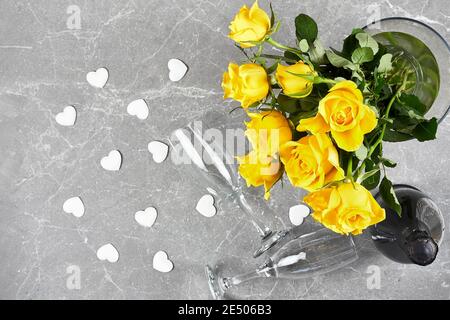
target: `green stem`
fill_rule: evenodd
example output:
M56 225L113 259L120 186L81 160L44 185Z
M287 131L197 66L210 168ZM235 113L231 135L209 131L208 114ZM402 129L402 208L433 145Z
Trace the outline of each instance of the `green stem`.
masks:
M378 138L375 142L370 148L367 155L367 158L370 158L378 146L382 143L386 129L388 123L384 123L382 127L381 132ZM404 88L406 81L406 77L405 77L402 84L391 99L386 109L384 116L387 119L389 116L390 111L395 101L399 95L404 89ZM364 170L366 165L364 161L359 168L357 170L357 179L361 175Z
M256 55L257 57L261 56L263 50L263 46L261 43L258 47L258 50Z
M382 127L382 129L380 135L376 141L374 145L371 146L368 153L367 158L371 158L370 157L378 146L383 140L387 124L388 123L384 123ZM403 89L403 83L402 86L401 86L390 100L385 112L384 118L388 119L391 108L400 93Z
M325 83L329 84L333 84L333 85L337 83L337 81L331 79L323 78L316 77L314 81L316 85L317 84Z
M350 159L348 160L347 167L347 178L348 178L353 181L352 171L353 167L353 155L350 155Z
M304 57L301 51L294 48L283 45L276 41L270 37L268 38L267 38L266 42L280 49L289 51L297 55L299 58L304 59Z
M282 60L288 62L295 63L296 61L285 57L283 56L274 55L268 54L261 54L260 57L261 57L274 60Z

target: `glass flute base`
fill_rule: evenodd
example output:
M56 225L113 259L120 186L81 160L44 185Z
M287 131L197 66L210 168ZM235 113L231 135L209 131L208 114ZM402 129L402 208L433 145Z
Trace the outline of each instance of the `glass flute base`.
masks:
M228 288L225 287L225 283L223 282L223 278L217 275L209 265L206 265L205 270L205 271L208 281L209 288L212 296L214 300L223 300L224 298L224 294L225 292Z

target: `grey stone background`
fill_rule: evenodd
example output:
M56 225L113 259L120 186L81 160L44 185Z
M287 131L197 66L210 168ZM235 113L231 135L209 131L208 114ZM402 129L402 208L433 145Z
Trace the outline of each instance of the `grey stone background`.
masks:
M234 204L218 200L219 213L209 220L194 211L196 201L206 192L177 171L169 160L159 165L152 161L146 147L149 141L166 138L171 130L213 109L225 114L237 103L222 101L220 84L222 75L229 61L242 59L227 36L229 22L243 3L239 1L170 0L166 1L23 1L1 0L0 8L0 299L208 299L209 293L203 270L205 263L219 264L228 275L246 271L260 263L249 256L258 243L255 232ZM437 260L427 268L393 263L378 253L366 235L357 239L361 259L349 267L334 273L299 281L262 279L245 284L233 291L235 297L247 299L411 299L450 299L450 239L447 234ZM408 16L430 24L450 41L450 9L446 0L308 1L273 1L274 8L284 23L276 39L286 42L294 37L293 18L301 11L313 16L320 26L320 37L326 45L336 45L352 28L366 25L369 5L379 4L381 16ZM389 155L401 164L391 175L396 182L409 182L434 196L449 223L450 204L448 183L450 175L447 165L450 158L450 119L439 128L437 140L426 144L408 143L389 149ZM285 183L274 190L270 204L278 214L273 219L277 227L289 226L288 208L296 203L302 194ZM180 57L191 69L182 81L172 84L168 79L167 60ZM124 157L121 172L105 172L98 161L112 149L119 149ZM108 67L111 76L104 89L93 89L85 80L86 73L99 67ZM150 230L140 227L134 220L134 213L150 206L158 207L159 215L156 223ZM126 109L128 102L139 98L145 98L150 107L150 116L145 122L128 115ZM62 204L67 198L80 195L86 205L86 213L80 220L62 211ZM76 126L68 128L57 125L53 117L70 103L78 109ZM165 250L176 267L172 272L163 275L152 268L152 257L159 250ZM96 249L109 241L120 251L120 260L114 264L97 260ZM76 4L81 10L81 30L71 30L66 27L67 7ZM68 266L80 266L81 286L79 290L69 290L66 285ZM370 265L380 266L382 288L369 290L366 286ZM261 7L268 9L268 2L260 0Z

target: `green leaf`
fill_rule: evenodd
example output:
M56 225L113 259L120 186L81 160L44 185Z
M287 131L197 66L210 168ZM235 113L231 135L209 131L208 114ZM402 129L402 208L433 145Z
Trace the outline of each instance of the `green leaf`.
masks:
M361 183L367 180L375 175L380 173L380 169L381 168L377 167L376 168L366 172L357 179L357 183Z
M280 93L277 98L277 101L279 105L279 109L282 111L289 113L294 113L299 110L298 100L296 99L291 98L285 95Z
M419 122L424 121L424 119L421 119L413 118L409 116L398 115L392 118L394 120L393 124L390 128L400 132L405 133L411 134L412 130L416 127Z
M352 35L357 35L355 34L366 32L361 28L355 28L353 29L352 30Z
M258 102L255 102L248 107L248 108L253 109L251 108L255 108L261 105L261 102L257 101ZM241 108L240 106L239 108Z
M402 105L406 107L407 109L411 109L415 111L418 115L423 116L424 116L427 111L428 111L426 106L422 103L418 97L414 95L403 93L398 100L400 101Z
M352 74L352 78L356 78L358 80L362 82L363 80L363 79L359 72L357 71L353 71Z
M355 35L355 36L358 41L361 48L369 48L373 51L373 55L376 55L379 49L379 47L377 41L373 39L370 35L364 32L360 32Z
M317 114L317 110L315 109L310 111L305 111L299 112L289 117L290 120L297 126L301 119L307 119L313 117Z
M302 39L299 43L299 47L302 52L308 52L309 48L308 41L306 39Z
M347 57L345 58L351 59L351 55L354 50L359 47L359 44L357 38L356 40L356 35L361 32L365 32L361 29L357 28L358 29L353 29L352 33L345 38L343 44L342 52L342 56Z
M318 32L318 28L316 23L312 18L305 14L299 14L295 19L296 35L299 41L303 39L306 39L309 43L313 43L316 38L317 38Z
M401 218L402 210L401 206L394 191L391 181L385 177L384 177L381 182L380 187L380 193L383 199L390 208L393 209Z
M387 167L391 168L395 168L397 165L398 164L393 161L389 159L383 158L380 159L382 164Z
M364 161L366 158L368 154L368 151L366 147L362 144L359 149L355 151L355 154L358 159L362 161Z
M256 63L264 66L267 60L265 58L261 57L256 57L255 60Z
M388 53L386 54L384 54L380 59L380 61L378 67L378 72L381 73L386 73L392 70L392 54Z
M300 105L301 109L301 111L311 111L317 108L318 104L318 101L315 99L308 97L306 97L299 100L298 101Z
M379 144L375 149L372 154L371 156L371 160L376 164L379 162L379 158L382 156L383 152L383 144Z
M438 125L437 120L436 118L431 118L433 119L423 121L417 124L417 125L412 132L412 135L420 142L432 140L436 138L436 134Z
M371 61L373 60L374 56L373 52L371 48L363 47L365 48L357 48L353 53L351 58L354 64L360 64Z
M368 190L372 190L376 188L380 182L381 177L381 173L379 169L379 166L374 164L374 162L370 160L366 160L366 174L375 170L375 172L369 176L365 177L364 178L361 184Z
M317 38L310 47L309 53L310 59L313 63L320 65L320 64L324 64L326 63L325 54L325 50L323 46L320 41Z
M280 59L277 60L266 70L267 74L270 74L276 71L277 68L280 61Z
M345 57L350 59L351 57L352 52L358 47L358 42L356 39L354 34L352 34L345 38L343 45L342 54Z
M339 68L351 66L354 66L352 62L343 57L342 57L335 53L331 50L325 50L326 55L330 63L334 66Z
M291 65L297 63L295 62L299 61L299 57L295 54L289 51L285 51L283 55L284 55L285 58L291 60L286 62ZM292 61L294 62L289 62Z
M317 77L311 74L307 74L303 73L303 74L291 72L292 71L288 71L286 72L290 74L301 78L312 82L315 82L316 78Z
M393 106L393 110L394 110L396 114L393 119L395 119L393 128L399 131L406 133L412 133L413 129L416 128L419 123L427 122L427 120L423 117L427 110L427 108L415 95L403 94L396 100Z
M410 140L414 137L409 134L399 132L391 129L387 129L383 137L383 141L390 142L401 142Z
M273 9L272 4L271 2L270 5L269 3L271 13L270 24L273 27L274 26L276 18L276 16Z

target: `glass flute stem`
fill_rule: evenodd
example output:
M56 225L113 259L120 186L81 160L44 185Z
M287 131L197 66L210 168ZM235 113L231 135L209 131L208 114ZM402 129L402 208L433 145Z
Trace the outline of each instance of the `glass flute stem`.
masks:
M254 226L261 238L264 239L268 237L272 232L270 228L263 222L261 218L259 218L241 191L237 194L237 200L239 205L243 212L245 212L253 226Z
M257 269L256 270L231 277L225 277L221 279L221 281L222 289L225 291L232 287L236 286L244 282L246 282L252 280L256 278L264 277L268 277L268 274L269 268L265 266L264 266Z

